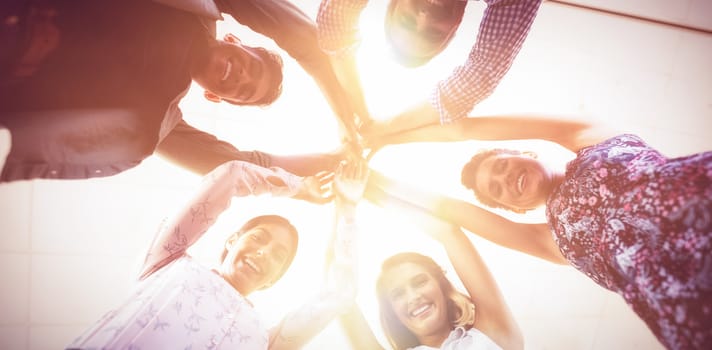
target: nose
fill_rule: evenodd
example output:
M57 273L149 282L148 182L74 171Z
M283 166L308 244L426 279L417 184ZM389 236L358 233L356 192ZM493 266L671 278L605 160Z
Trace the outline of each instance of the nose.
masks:
M261 257L265 254L264 253L263 249L259 249L256 251L256 255L260 257Z
M407 288L406 291L406 299L408 302L409 303L413 303L419 300L421 295L420 294L416 289L412 288Z
M247 71L245 67L244 66L240 66L238 72L238 74L236 74L236 78L238 82L243 83L247 80L249 76Z

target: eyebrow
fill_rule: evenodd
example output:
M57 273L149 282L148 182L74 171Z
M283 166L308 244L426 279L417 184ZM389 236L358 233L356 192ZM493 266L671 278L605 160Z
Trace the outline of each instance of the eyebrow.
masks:
M426 278L430 275L426 272L419 272L410 278L406 280L404 284L406 285L413 282L418 280L424 277ZM396 287L391 289L389 293L404 288L400 285Z

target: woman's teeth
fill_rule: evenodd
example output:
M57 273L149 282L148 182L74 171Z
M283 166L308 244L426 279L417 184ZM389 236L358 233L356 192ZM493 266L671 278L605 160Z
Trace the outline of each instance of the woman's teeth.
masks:
M412 311L410 314L412 317L416 317L423 313L430 308L431 305L429 304L425 305L424 305Z
M261 273L261 270L258 265L248 258L245 258L244 260L245 264L253 270L258 273Z

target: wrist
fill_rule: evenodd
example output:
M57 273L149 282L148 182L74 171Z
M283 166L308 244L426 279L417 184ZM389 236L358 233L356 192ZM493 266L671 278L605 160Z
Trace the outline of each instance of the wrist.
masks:
M337 200L336 203L337 203L337 207L340 211L348 213L352 213L356 210L358 203L349 201Z

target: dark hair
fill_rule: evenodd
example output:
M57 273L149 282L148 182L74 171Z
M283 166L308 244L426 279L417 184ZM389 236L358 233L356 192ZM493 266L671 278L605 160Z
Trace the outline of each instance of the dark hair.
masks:
M238 231L229 236L228 240L234 236L239 237L246 232L262 224L272 224L284 226L292 235L295 241L295 248L294 253L289 256L284 266L277 276L275 280L279 280L291 264L296 253L296 247L298 247L298 230L285 218L278 215L263 215L261 216L254 217L242 225ZM223 262L228 253L228 251L225 247L220 257L220 262Z
M464 165L461 172L461 183L468 189L472 190L475 197L480 203L492 208L498 208L511 210L513 209L496 201L487 195L478 191L476 184L476 175L480 169L479 168L481 164L485 159L503 154L519 154L522 152L506 149L490 149L479 151L471 158L469 162Z
M245 45L241 45L244 47L258 55L265 63L265 69L269 72L268 76L270 77L270 88L266 93L264 97L257 101L249 103L245 103L234 101L228 98L222 99L230 104L243 106L246 105L263 107L271 104L282 94L283 68L283 61L279 55L271 51L269 51L261 47L253 47Z
M427 63L445 49L454 37L454 33L448 36L446 41L441 44L440 49L426 55L419 55L407 50L403 50L403 47L396 44L392 36L391 27L400 25L393 18L395 8L397 4L397 0L390 0L387 9L384 22L385 37L391 48L391 54L398 63L409 68L415 68L423 65ZM460 19L455 25L455 27L459 26L462 19L462 14L467 3L466 1L457 1L454 10L460 12ZM453 15L457 15L455 12Z
M386 272L404 263L411 263L421 266L431 276L435 279L448 300L447 311L452 327L463 327L467 329L471 328L474 322L474 306L469 297L457 290L447 278L442 268L429 257L415 252L404 252L392 256L383 262L376 286L376 290L380 313L380 321L385 335L391 346L397 350L410 348L421 345L416 336L404 325L400 321L392 308L388 294L385 288L385 281Z

